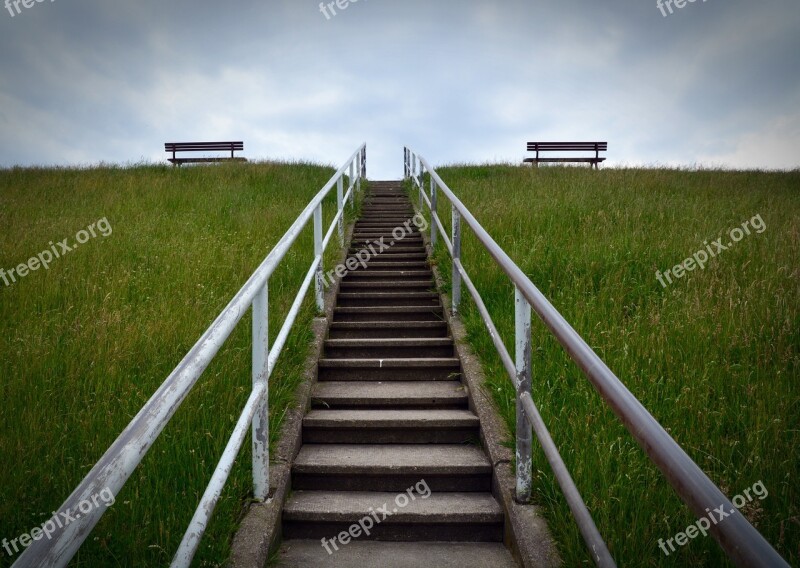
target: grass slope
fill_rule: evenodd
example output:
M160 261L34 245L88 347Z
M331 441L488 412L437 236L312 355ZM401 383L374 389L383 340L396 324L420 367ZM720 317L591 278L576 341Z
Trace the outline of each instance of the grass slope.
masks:
M479 221L635 395L730 498L761 481L769 494L762 500L755 497L742 511L793 566L800 562L800 304L800 172L784 173L610 169L595 172L577 168L528 168L501 166L444 167L438 172ZM728 566L714 539L698 537L666 557L658 547L658 539L669 539L695 521L674 492L534 314L533 397L619 566ZM513 356L513 288L466 228L462 258ZM543 506L567 566L592 564L543 454L535 443L534 466L539 470L535 498ZM488 375L487 383L512 433L514 428L513 390L471 300L466 299L464 317L473 349L480 355ZM671 268L719 237L730 242L729 231L759 214L767 229L747 235L708 263L663 288L655 273ZM435 256L449 279L450 261L441 244ZM450 230L450 208L440 196L439 214Z
M9 270L57 242L105 217L113 231L107 238L99 234L65 256L7 286L0 280L0 456L0 536L12 539L47 520L235 294L307 204L332 175L332 169L308 164L262 164L177 168L154 166L76 170L13 169L0 172L0 267ZM72 564L76 566L153 566L168 565L250 392L250 317L248 313L98 525ZM243 504L251 494L249 439L237 462L198 555L196 565L217 565L224 561ZM269 386L272 442L299 381L311 338L309 323L315 312L309 297ZM314 254L310 226L286 257L270 283L271 339L276 335ZM335 194L324 205L326 224L335 212ZM0 566L14 560L0 549ZM328 255L335 254L335 238Z

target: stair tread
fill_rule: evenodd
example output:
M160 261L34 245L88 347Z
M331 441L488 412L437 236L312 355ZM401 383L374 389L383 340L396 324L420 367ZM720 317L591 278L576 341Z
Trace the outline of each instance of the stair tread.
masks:
M447 346L453 343L453 339L445 337L446 338L407 338L385 339L329 339L324 342L328 345L338 347L371 347L394 346Z
M468 410L433 409L423 410L402 410L388 409L372 410L368 409L348 410L311 409L306 415L303 421L306 426L323 427L360 427L364 428L411 427L425 428L436 427L472 427L477 425L479 421L476 415Z
M368 382L331 381L329 382L315 383L312 396L320 399L357 399L364 400L375 399L382 400L393 399L399 401L424 401L432 399L451 400L465 400L467 395L463 385L460 381L438 381L416 382L402 381Z
M295 521L330 522L347 522L359 520L370 513L370 507L382 518L382 523L405 523L425 522L441 524L490 523L503 523L503 511L491 493L429 493L427 498L423 498L424 494L414 494L416 498L403 507L396 506L397 493L389 492L317 491L294 491L286 501L283 514L285 519ZM383 514L376 511L388 506L389 515L383 520Z
M396 368L419 367L425 368L436 367L449 367L460 368L460 360L454 357L452 358L395 358L373 359L338 359L320 358L318 363L320 367L325 368L359 367L362 368Z
M464 542L388 542L361 540L352 540L345 546L340 545L338 551L329 554L318 540L290 540L284 541L278 554L277 566L281 568L306 568L310 566L325 566L331 568L351 568L355 566L362 568L418 568L423 565L440 568L514 568L518 566L514 561L509 551L500 543Z
M323 472L331 474L347 474L356 471L362 473L383 473L388 475L400 473L418 473L422 475L469 473L491 473L491 464L479 446L453 444L417 445L389 444L377 445L365 444L306 444L301 448L292 469L301 472Z

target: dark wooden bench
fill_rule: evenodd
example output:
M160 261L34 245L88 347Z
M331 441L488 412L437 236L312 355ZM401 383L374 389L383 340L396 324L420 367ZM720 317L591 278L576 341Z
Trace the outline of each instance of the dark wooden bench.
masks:
M571 162L576 162L589 163L591 167L598 168L599 163L603 162L607 158L598 156L601 151L607 151L607 142L527 142L527 152L536 152L536 157L523 159L525 163L532 163L536 166L542 162L554 163ZM595 152L595 157L540 157L540 152Z
M174 165L180 165L186 163L206 163L226 161L234 161L247 162L245 158L233 156L235 151L243 151L243 141L235 142L181 142L165 143L165 152L172 152L172 157L167 160ZM220 152L223 151L230 151L230 157L179 158L175 156L177 152Z

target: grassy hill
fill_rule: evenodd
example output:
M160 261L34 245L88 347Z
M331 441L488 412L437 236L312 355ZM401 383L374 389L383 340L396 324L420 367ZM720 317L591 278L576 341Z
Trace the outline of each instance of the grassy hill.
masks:
M176 169L158 166L77 170L17 169L0 171L0 267L6 270L8 285L0 278L0 456L0 535L11 540L44 522L73 489L239 289L334 170L316 165L264 163ZM250 315L246 316L79 552L75 566L160 566L170 562L250 391ZM225 560L241 507L251 494L249 441L238 460L197 557L197 565L215 565ZM270 388L272 440L300 377L311 335L309 325L314 309L308 300L273 376ZM271 328L273 339L312 260L312 234L309 227L270 281ZM327 223L335 208L335 193L324 209ZM37 256L36 271L15 268ZM15 560L0 550L0 566ZM63 239L71 250L66 251L57 243Z
M742 511L792 565L800 562L800 280L800 172L785 173L611 169L595 172L580 168L526 168L499 166L442 167L438 172L479 221L636 396L731 499L761 481L769 495L747 502ZM669 539L695 521L663 478L534 314L533 397L619 566L727 566L724 556L711 538L696 538L667 557L658 547L658 539ZM466 228L462 258L513 356L513 288ZM567 566L592 565L577 529L537 443L533 466L539 470L535 498L544 508ZM488 370L487 385L513 433L514 429L513 389L465 289L465 318L471 344ZM700 269L696 262L674 279L674 267L703 250L716 253ZM449 279L450 261L442 244L436 257ZM440 196L439 214L449 227L449 207ZM721 237L724 251L712 244Z

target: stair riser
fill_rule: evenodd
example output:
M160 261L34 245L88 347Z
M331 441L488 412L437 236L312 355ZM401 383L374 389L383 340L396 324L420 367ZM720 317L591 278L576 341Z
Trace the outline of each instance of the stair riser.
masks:
M325 357L333 359L380 359L403 358L447 358L454 357L454 348L451 344L447 346L401 346L371 347L367 346L361 347L338 347L326 347L325 352Z
M388 410L462 410L468 408L468 402L466 398L456 401L449 399L406 400L390 399L373 399L366 401L359 401L355 399L348 399L344 400L338 399L312 397L310 407L320 409L345 410L368 410L384 408Z
M366 268L362 268L359 264L351 273L383 271L404 271L408 270L419 271L423 271L429 269L427 262L413 262L415 261L405 262L382 259L377 261L377 259L366 263Z
M401 367L384 368L372 367L368 368L350 367L321 367L318 371L318 381L325 381L445 381L460 380L460 370L456 367L419 367L415 368Z
M389 313L370 312L352 313L345 313L335 312L333 321L338 322L399 322L422 321L431 322L442 321L441 310L436 311L433 307L430 312L424 311Z
M375 271L371 272L365 271L360 272L352 272L347 274L342 281L349 283L376 282L394 282L406 280L409 281L432 280L430 271Z
M423 262L427 267L427 255L423 252L406 252L387 254L386 253L390 251L383 251L382 253L373 255L371 257L366 263L368 266L374 262ZM348 253L348 258L352 257L356 259L356 261L360 262L357 256L360 250L356 250Z
M389 427L385 428L315 427L303 426L303 443L326 444L460 444L477 442L479 435L477 427L440 428L409 428Z
M340 298L338 305L341 307L407 307L425 305L430 305L434 307L441 305L438 298L421 298L397 296L392 298L372 298L368 297Z
M432 288L432 284L417 284L409 286L405 286L399 283L380 283L386 286L371 286L363 283L354 285L342 286L340 290L349 294L368 294L377 292L399 294L406 292L416 293L427 292ZM344 307L364 307L357 305L349 304L349 301L345 301L342 305ZM409 307L408 303L403 307Z
M445 325L441 327L421 328L356 328L340 329L332 328L329 333L330 339L376 339L399 338L405 339L420 338L439 338L448 336L448 331Z

